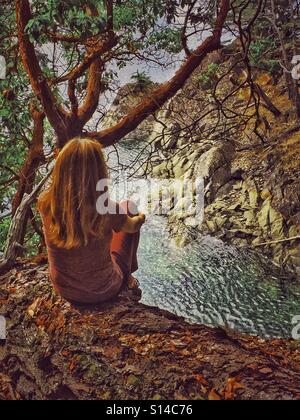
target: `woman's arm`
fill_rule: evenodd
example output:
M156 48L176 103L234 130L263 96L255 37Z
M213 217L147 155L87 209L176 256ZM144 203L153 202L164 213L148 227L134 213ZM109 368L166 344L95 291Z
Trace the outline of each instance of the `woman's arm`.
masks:
M139 215L132 217L127 216L127 219L121 230L122 232L129 233L135 233L139 231L144 223L145 223L146 218L144 214L139 214Z

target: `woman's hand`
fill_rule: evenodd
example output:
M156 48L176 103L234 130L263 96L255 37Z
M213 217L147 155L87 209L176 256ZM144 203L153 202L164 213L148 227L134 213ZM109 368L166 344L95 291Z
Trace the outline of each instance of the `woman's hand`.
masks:
M128 216L126 221L122 229L123 232L130 233L135 233L139 231L145 222L146 221L146 217L145 214L141 213L136 216L132 217L130 217Z
M142 227L143 223L144 225L146 221L146 217L145 214L141 213L137 216L139 219L140 227Z

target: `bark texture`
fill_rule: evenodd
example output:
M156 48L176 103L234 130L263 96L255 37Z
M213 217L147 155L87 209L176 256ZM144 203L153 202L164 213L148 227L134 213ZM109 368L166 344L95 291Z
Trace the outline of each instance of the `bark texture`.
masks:
M28 218L28 214L30 214L31 210L31 206L36 199L39 193L44 185L48 179L51 173L50 173L44 178L40 182L30 194L25 194L23 198L21 203L17 209L12 219L9 230L6 243L3 259L0 260L0 275L11 269L14 265L19 255L22 254L23 247L22 246L22 241L24 234L24 226L26 226Z
M14 198L12 206L12 215L16 215L15 214L22 201L24 194L30 194L34 187L36 173L40 165L45 162L44 147L43 143L44 137L44 120L45 116L43 112L37 111L33 109L31 111L34 123L33 133L32 137L32 141L30 145L27 158L23 166L20 171L18 184L17 191Z

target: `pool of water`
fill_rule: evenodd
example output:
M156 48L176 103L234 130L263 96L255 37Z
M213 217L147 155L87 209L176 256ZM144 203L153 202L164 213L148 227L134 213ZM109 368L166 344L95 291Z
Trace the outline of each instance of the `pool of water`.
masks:
M269 261L243 250L225 244L211 237L203 237L184 248L179 248L170 240L162 218L151 218L143 230L139 254L140 268L137 276L140 281L143 294L143 303L163 308L183 317L189 321L215 326L224 326L246 333L265 337L291 337L293 327L292 318L300 314L300 286L292 285L274 269L271 270Z
M293 318L300 314L300 285L293 284L281 275L279 271L265 258L223 243L211 237L200 237L184 248L179 248L171 241L167 231L165 218L151 215L143 228L139 253L139 270L137 274L143 293L142 303L159 307L181 316L189 321L215 326L222 326L266 338L271 337L292 337ZM126 143L118 146L118 162L129 167L130 171L134 171L137 156L140 152L141 146ZM110 163L117 167L117 158L115 153L110 153Z

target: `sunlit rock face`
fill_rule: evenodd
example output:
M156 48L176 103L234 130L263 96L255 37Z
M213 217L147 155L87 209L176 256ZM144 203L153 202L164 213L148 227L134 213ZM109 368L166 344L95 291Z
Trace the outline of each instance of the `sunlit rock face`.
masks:
M274 105L282 111L282 117L278 118L265 110L261 111L268 124L263 124L259 129L265 144L254 134L254 122L250 121L247 126L224 135L224 122L218 112L213 111L214 105L211 84L216 77L231 67L233 58L238 52L239 45L236 41L233 45L211 55L194 74L179 93L164 106L154 119L150 118L130 138L142 138L152 144L159 157L151 168L151 176L163 178L204 177L206 190L205 199L206 206L204 223L195 228L202 233L208 233L229 242L244 246L249 246L271 257L274 261L282 266L291 268L300 276L300 250L299 241L290 241L289 238L300 236L300 166L299 162L300 140L299 133L288 133L288 129L296 123L290 112L290 104L284 89L284 80L274 81L270 75L261 72L255 75L256 81L272 101ZM137 91L133 85L128 85L121 90L115 102L112 115L122 115L129 103L135 104L141 99L142 93ZM190 215L186 214L186 221L172 213L170 220L170 231L184 244L195 237L190 234ZM243 76L241 69L235 68L222 82L217 92L220 98L231 91L234 83ZM232 97L227 105L234 109L244 105L249 98L249 92L245 89ZM204 77L208 69L212 69L211 81ZM232 124L240 124L239 119L233 119ZM265 246L260 244L272 242ZM187 227L188 233L183 235Z
M151 83L144 85L137 83L130 83L120 88L112 104L103 121L103 127L108 128L113 126L119 122L124 117L129 113L127 112L135 107L145 98L150 95L153 90L159 86L157 83ZM155 122L154 118L151 116L143 122L135 131L126 136L126 139L134 141L139 140L144 141L148 139L150 134L153 130Z
M300 140L299 132L283 135L295 122L290 112L290 105L284 88L285 80L274 81L269 74L261 72L255 74L256 82L282 112L282 117L278 118L265 110L261 111L268 124L263 124L259 129L265 144L254 134L254 121L250 121L245 127L241 127L241 123L238 118L233 118L231 124L240 128L224 133L224 118L214 109L213 88L216 78L230 69L239 52L239 44L236 40L232 45L210 55L194 73L184 86L157 114L155 118L151 116L127 138L150 143L156 154L154 162L150 166L150 175L157 178L172 178L176 179L202 177L205 182L205 222L198 225L191 220L191 215L187 213L185 217L177 216L174 210L170 215L170 230L179 243L185 244L196 236L190 233L192 228L203 234L210 234L228 242L255 248L269 256L277 263L300 274L300 250L299 241L284 241L300 235L300 166L299 162ZM154 89L160 85L154 84L141 88L136 82L121 87L104 121L105 126L110 126L116 123ZM241 68L236 67L222 81L217 90L218 97L223 97L232 91L234 84L244 76ZM226 105L234 110L245 105L249 98L249 92L245 89L232 96ZM267 247L261 244L271 242Z

